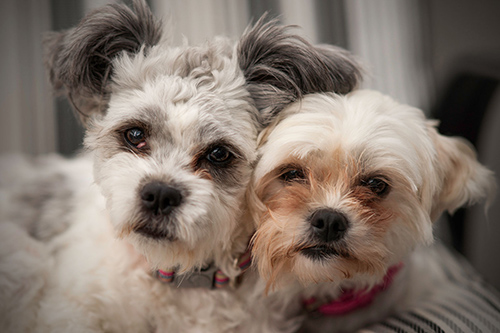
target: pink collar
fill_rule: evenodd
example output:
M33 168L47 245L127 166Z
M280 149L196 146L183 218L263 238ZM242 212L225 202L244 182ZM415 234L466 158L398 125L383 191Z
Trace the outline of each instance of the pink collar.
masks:
M318 313L327 316L337 316L346 314L370 304L377 295L388 288L392 283L396 274L398 273L403 266L403 263L399 263L389 268L382 282L369 289L364 289L356 291L352 290L347 290L343 291L339 298L326 303L322 303L318 301L313 297L303 301L304 306L308 311Z

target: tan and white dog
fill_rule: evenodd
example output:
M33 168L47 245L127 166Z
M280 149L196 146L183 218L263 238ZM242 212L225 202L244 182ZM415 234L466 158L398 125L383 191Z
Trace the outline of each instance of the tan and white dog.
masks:
M436 121L427 120L421 110L399 103L377 92L359 90L343 96L331 93L310 95L286 108L273 123L261 133L259 155L249 193L250 208L257 226L253 242L253 258L273 300L282 301L290 315L314 313L304 325L304 330L332 332L349 332L385 318L396 310L407 309L445 280L443 272L425 245L433 243L433 223L444 210L454 212L458 207L491 197L494 189L494 180L491 172L479 163L471 146L461 138L443 136L436 131Z

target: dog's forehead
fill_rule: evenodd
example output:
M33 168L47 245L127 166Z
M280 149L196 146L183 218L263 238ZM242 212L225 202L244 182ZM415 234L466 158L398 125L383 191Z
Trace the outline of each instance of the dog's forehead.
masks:
M201 85L211 82L218 85L228 84L244 84L243 74L239 68L235 54L234 45L230 40L223 38L217 38L200 45L191 46L187 45L173 47L163 43L152 47L149 51L135 54L124 53L113 61L113 91L120 91L131 89L139 89L146 84L154 82L160 77L168 76L180 79L188 78L197 81Z
M292 159L311 161L330 157L338 161L340 149L348 160L366 164L374 170L399 166L414 178L419 178L418 174L423 160L432 160L435 150L428 132L424 115L421 111L395 102L391 99L379 93L368 91L358 91L345 96L330 94L316 94L308 96L286 109L283 114L284 118L277 124L260 150L262 164L271 169L284 161Z
M166 135L177 135L181 140L194 135L203 136L205 140L209 136L232 137L233 144L242 145L251 140L255 141L257 112L245 87L245 80L234 55L234 43L222 38L213 40L198 46L190 46L170 47L163 45L156 46L147 52L134 55L124 54L114 62L113 87L106 120L108 128L132 121L144 122L159 131L170 132Z

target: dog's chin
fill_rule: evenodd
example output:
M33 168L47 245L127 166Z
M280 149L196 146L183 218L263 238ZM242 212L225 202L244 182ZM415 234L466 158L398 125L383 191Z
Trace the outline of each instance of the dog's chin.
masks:
M321 245L317 245L317 246L310 247L302 249L300 252L305 257L314 261L323 261L328 260L335 256L339 255L339 253L336 249L328 247L328 246Z
M331 260L337 258L349 258L349 254L346 250L339 246L322 244L311 244L310 246L302 247L299 252L303 256L313 261L321 262Z
M147 225L140 225L134 228L134 232L148 239L160 241L164 241L173 242L177 240L177 237L173 231L161 229L162 228L156 228L150 225L146 224Z
M140 236L146 240L151 240L171 242L178 239L176 224L178 223L177 219L168 216L164 216L151 214L141 214L137 220L131 223L131 227L130 231L135 234Z

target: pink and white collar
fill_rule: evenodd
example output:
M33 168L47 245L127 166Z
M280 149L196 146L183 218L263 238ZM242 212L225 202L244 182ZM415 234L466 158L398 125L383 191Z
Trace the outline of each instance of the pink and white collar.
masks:
M400 271L403 266L403 263L399 263L389 268L382 282L369 289L356 290L344 290L338 298L325 303L319 302L316 298L312 297L303 301L303 305L307 311L317 313L326 316L337 316L344 315L351 312L369 305L377 295L388 288L392 283L396 274Z

